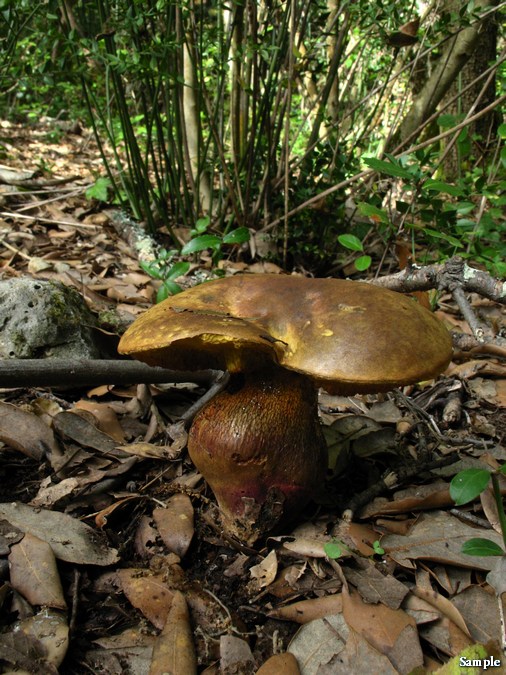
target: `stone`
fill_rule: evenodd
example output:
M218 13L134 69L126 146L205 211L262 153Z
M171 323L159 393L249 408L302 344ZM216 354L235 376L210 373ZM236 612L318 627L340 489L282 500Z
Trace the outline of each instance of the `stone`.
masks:
M86 305L81 295L74 289L56 281L38 280L26 277L20 277L0 281L0 358L6 359L63 358L88 359L100 358L100 351L94 340L93 328L96 324L94 316Z

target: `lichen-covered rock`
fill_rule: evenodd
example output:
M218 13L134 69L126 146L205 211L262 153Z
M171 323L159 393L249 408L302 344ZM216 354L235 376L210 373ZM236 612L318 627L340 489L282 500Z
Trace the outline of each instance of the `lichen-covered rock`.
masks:
M58 282L31 279L22 277L0 281L0 358L100 358L100 352L94 342L92 328L96 322L80 294L74 289Z

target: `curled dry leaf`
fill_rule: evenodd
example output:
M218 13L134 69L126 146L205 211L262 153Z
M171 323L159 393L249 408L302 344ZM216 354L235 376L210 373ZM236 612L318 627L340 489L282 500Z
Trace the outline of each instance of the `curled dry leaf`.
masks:
M328 595L323 597L300 601L287 605L283 605L268 612L268 616L273 619L292 621L301 624L305 624L317 619L342 612L342 595L340 594Z
M52 456L59 456L61 452L52 430L34 413L27 412L11 404L0 402L0 438L7 446L11 447L36 460L41 460L48 453Z
M37 605L60 609L66 609L66 604L53 550L48 543L31 534L27 533L21 542L13 545L9 556L10 578L12 586L18 591L33 605Z
M56 558L77 564L85 564L105 566L118 562L118 554L116 550L109 547L108 542L89 526L66 514L39 508L35 508L19 503L0 503L0 516L23 532L32 534L50 544Z
M258 564L249 569L252 578L255 582L255 588L260 589L270 585L276 578L278 567L278 563L275 550L271 550L269 554Z
M151 666L149 675L163 675L167 673L174 675L197 675L197 662L188 608L184 596L180 591L175 591L171 607L164 627L154 644Z
M167 508L156 508L153 512L153 517L161 537L168 549L182 558L186 555L194 534L194 511L190 498L184 494L174 494L167 502Z

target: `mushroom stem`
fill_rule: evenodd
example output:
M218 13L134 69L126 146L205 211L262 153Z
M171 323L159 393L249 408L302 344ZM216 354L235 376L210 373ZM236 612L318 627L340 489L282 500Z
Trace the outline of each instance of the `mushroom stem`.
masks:
M189 433L188 448L190 457L213 491L219 506L225 531L250 544L281 522L294 518L314 495L324 481L327 464L327 450L317 413L317 391L310 379L296 373L273 367L259 372L232 376L228 389L220 393L197 414Z

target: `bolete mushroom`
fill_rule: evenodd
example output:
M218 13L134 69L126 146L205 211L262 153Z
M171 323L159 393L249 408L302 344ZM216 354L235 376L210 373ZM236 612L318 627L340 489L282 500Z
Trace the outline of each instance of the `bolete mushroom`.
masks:
M168 299L147 311L131 325L122 338L118 350L153 365L188 370L205 368L228 369L232 375L228 388L216 396L197 414L189 431L188 450L193 462L213 490L219 506L225 531L251 544L282 520L297 514L323 485L327 462L326 446L317 415L317 391L320 386L330 393L350 394L383 391L436 376L450 361L452 349L449 332L436 317L410 297L364 283L340 280L264 274L236 276L210 281Z

